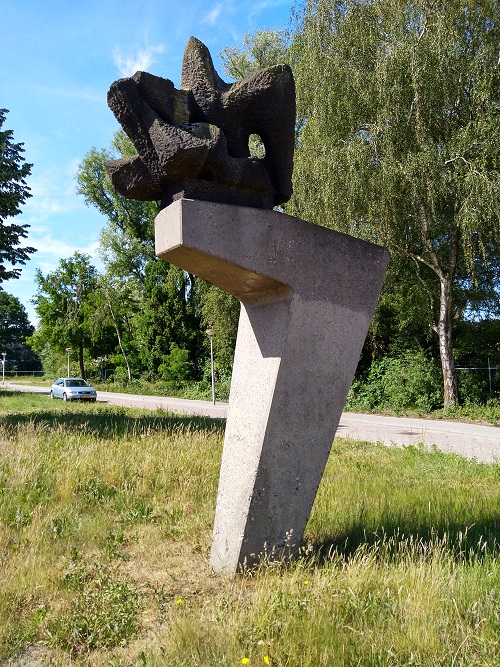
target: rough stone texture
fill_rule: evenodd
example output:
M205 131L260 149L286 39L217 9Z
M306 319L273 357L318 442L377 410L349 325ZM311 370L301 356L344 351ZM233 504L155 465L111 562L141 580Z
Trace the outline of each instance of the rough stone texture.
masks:
M180 90L169 80L142 72L113 83L108 94L108 104L137 149L138 156L110 162L107 167L115 188L126 197L141 200L160 200L163 207L183 197L263 208L271 208L288 200L292 194L291 181L293 161L295 112L295 92L293 76L288 65L277 65L260 71L234 84L225 83L215 71L209 51L199 40L190 37L184 54ZM267 154L261 159L250 157L248 144L251 133L260 135Z
M317 491L390 257L385 249L280 213L181 199L162 211L156 218L156 252L158 256L213 283L239 298L242 304L232 380L210 563L216 571L234 574L240 567L254 563L262 553L296 555Z

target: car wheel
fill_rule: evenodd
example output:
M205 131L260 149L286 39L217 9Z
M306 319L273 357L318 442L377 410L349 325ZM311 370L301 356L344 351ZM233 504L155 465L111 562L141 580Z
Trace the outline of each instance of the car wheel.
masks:
M54 396L52 391L50 391L49 396L50 399L54 399Z
M63 393L63 401L67 401L68 400L67 395L66 393Z

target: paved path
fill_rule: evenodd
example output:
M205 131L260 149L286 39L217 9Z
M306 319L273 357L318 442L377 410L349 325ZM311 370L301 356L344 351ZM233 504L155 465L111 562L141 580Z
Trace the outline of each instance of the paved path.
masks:
M343 412L336 436L382 443L388 445L392 444L405 445L421 443L428 447L436 446L440 450L444 452L454 452L469 458L474 458L482 462L500 462L500 428L491 426L453 421L392 417L367 414L359 414Z
M468 458L474 458L482 462L500 462L500 428L489 426L452 421L403 418L343 412L336 435L340 437L399 445L422 444L428 447L436 446L440 451L457 453ZM129 407L141 407L147 409L161 408L175 413L206 416L217 418L226 418L228 405L224 403L213 404L208 401L197 401L165 397L145 396L107 392L98 392L98 401ZM19 391L29 391L48 394L48 388L14 384L6 382L4 388Z

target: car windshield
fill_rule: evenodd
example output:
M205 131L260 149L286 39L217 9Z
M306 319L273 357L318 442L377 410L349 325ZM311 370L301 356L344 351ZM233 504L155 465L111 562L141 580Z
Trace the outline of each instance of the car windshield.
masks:
M81 387L88 386L86 382L83 380L76 379L74 380L67 380L66 382L66 386L69 387Z

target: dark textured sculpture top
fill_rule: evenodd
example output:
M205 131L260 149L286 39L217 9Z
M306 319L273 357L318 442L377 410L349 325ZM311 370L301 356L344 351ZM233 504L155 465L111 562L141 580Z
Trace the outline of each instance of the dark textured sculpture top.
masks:
M139 155L107 163L107 167L115 189L128 198L142 200L160 200L162 208L182 197L262 208L269 208L287 201L292 193L291 180L293 164L295 113L295 90L292 72L286 64L269 67L232 84L225 83L216 72L208 49L198 40L190 37L184 54L180 90L169 80L142 72L113 83L108 94L108 104L135 146ZM251 134L259 135L265 147L265 158L250 157L248 143Z

